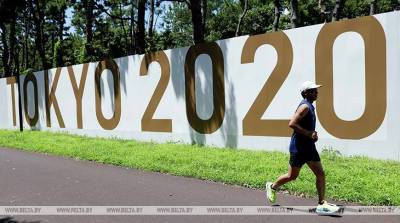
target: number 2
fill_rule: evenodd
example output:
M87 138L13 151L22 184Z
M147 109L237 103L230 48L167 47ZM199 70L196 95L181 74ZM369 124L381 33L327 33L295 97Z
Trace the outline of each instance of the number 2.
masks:
M167 55L162 51L151 53L145 55L141 63L140 70L140 76L146 76L148 72L148 68L151 63L155 61L158 62L161 68L161 78L149 103L142 118L141 123L142 127L142 131L161 132L172 132L172 119L153 119L153 116L158 105L168 85L170 78L170 68L169 61Z
M263 34L249 37L244 45L241 57L241 63L244 64L254 62L255 51L262 45L269 44L274 47L277 52L277 64L247 113L243 120L243 135L264 136L281 136L283 137L290 136L291 131L288 125L289 119L273 120L266 120L260 119L270 104L288 75L292 65L293 59L293 49L290 41L284 32L275 32L273 33Z

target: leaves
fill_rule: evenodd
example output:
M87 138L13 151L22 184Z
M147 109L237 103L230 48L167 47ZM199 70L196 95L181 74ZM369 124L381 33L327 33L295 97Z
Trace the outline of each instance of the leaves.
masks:
M147 52L188 46L194 43L194 32L200 41L204 34L204 40L208 42L234 37L240 16L243 12L245 0L204 0L200 1L186 0L113 0L96 1L92 0L50 0L46 1L32 0L28 1L16 0L0 0L0 24L3 24L1 30L0 53L2 57L0 61L0 74L7 70L10 73L30 69L43 70L45 66L63 66L126 56L143 51ZM291 28L290 0L248 0L248 9L237 32L241 35L253 35L272 31L275 16L274 2L279 1L280 5L280 17L277 29L282 30ZM336 0L317 1L313 0L298 1L298 14L300 21L299 26L305 26L332 21ZM352 18L369 15L372 2L376 2L375 13L381 13L394 10L400 6L399 0L346 0L340 18ZM201 7L201 16L197 13L196 17L206 20L196 23L192 20L192 12L193 2L197 8ZM150 10L151 2L155 2L154 10ZM203 30L198 30L198 25L205 26ZM151 18L153 18L153 29L150 28ZM22 62L17 64L9 58ZM144 5L145 11L138 12ZM144 16L144 23L139 18ZM15 18L15 26L11 26ZM12 27L16 32L10 32ZM34 7L27 7L32 3ZM153 17L149 12L154 12Z

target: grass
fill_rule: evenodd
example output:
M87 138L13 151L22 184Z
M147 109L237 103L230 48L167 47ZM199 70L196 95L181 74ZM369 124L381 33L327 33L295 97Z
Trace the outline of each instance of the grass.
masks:
M215 148L202 146L170 143L162 144L115 139L93 138L66 134L34 131L26 131L22 133L16 131L0 130L0 146L56 155L145 170L221 182L254 188L263 189L266 180L273 180L287 170L288 160L288 154L277 152L254 151L224 148ZM344 157L328 149L321 154L322 161L325 169L327 180L327 197L332 199L358 203L366 205L400 205L400 162L376 160L363 157ZM291 193L308 197L316 197L315 179L309 168L303 168L301 174L297 180L282 187Z

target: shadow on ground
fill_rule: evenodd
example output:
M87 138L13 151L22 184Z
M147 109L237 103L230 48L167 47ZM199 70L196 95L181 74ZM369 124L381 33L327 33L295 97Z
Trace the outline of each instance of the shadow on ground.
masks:
M0 223L40 223L40 221L18 221L14 219L12 218L14 217L2 217L4 218L0 218Z

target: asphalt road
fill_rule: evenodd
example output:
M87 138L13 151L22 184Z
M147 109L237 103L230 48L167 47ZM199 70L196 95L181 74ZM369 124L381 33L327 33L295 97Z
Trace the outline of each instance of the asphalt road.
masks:
M188 178L105 165L84 161L1 148L0 153L0 206L210 206L265 206L265 197L263 191ZM12 222L37 223L51 222L60 223L85 223L94 222L98 223L165 222L181 223L192 222L203 222L207 223L218 222L238 222L242 223L253 222L306 223L319 222L350 222L354 223L379 222L399 222L399 216L350 216L334 217L311 215L313 216L279 216L267 215L265 216L0 216L0 223ZM309 206L317 204L315 199L306 199L284 194L278 194L279 204L287 206Z

